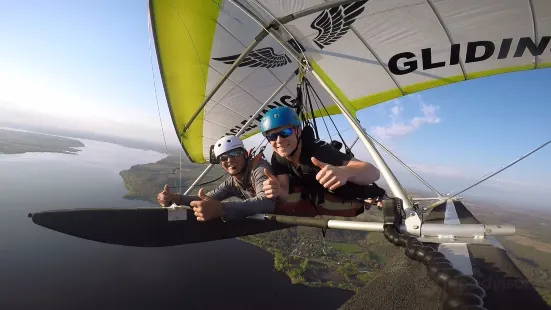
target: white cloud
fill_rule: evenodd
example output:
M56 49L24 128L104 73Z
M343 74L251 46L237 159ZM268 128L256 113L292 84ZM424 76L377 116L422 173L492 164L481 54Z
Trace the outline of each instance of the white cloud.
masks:
M388 140L394 137L407 135L414 131L425 124L435 124L440 123L441 119L437 114L439 108L440 107L425 103L419 93L416 97L420 105L420 110L423 114L423 116L416 116L404 121L402 116L404 109L402 104L399 100L395 100L395 105L391 108L391 112L389 116L391 120L390 124L386 126L377 126L371 129L372 134L382 140Z

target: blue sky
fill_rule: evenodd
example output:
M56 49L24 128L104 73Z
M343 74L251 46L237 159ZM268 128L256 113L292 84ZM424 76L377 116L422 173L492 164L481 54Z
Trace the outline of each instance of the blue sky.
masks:
M53 126L64 126L163 143L151 71L146 1L106 1L48 1L4 0L0 14L0 39L3 43L0 52L0 121L49 123ZM468 185L487 173L495 170L521 156L551 138L551 107L548 90L551 85L551 68L489 77L432 89L360 111L357 116L369 132L442 192ZM543 149L485 184L466 193L465 197L486 197L521 203L544 205L543 196L551 190L551 145ZM153 60L163 124L171 145L176 142L158 73L157 62ZM406 186L423 188L422 184L411 177L383 152L384 157ZM358 158L371 160L359 142L354 150ZM350 128L342 116L335 116L338 128ZM349 143L354 139L354 131L348 130L342 133ZM247 144L256 145L256 138Z

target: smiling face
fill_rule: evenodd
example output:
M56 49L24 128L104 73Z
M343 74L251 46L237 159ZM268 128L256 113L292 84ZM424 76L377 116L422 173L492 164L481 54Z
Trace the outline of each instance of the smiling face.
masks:
M220 157L220 163L223 169L228 173L233 176L239 175L242 171L243 172L246 164L245 151L242 149L236 149L223 154Z
M298 140L297 138L300 134L300 129L296 128L291 125L286 125L274 129L267 132L266 136L269 142L273 149L278 155L282 157L286 157L290 156L297 146ZM269 136L272 135L272 138Z

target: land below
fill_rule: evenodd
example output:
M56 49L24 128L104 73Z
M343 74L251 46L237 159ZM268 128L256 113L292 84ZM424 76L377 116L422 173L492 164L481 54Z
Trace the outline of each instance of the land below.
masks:
M115 144L129 148L144 150L149 150L159 152L165 154L167 153L167 148L163 143L162 137L158 143L145 141L138 139L133 139L94 133L93 132L78 130L67 130L43 126L39 124L29 124L23 125L0 120L0 127L39 133L50 135L59 136L77 139L84 139ZM168 145L168 154L172 155L176 155L180 153L181 148Z
M86 146L81 142L74 139L65 138L42 134L17 131L12 130L0 129L0 154L17 154L43 152L69 154L76 154L82 150L78 149Z
M351 231L328 230L324 238L320 229L305 227L295 227L287 229L238 238L274 254L274 270L286 273L292 282L316 287L323 286L343 288L357 292L384 267L387 262L396 255L403 255L403 251L388 242L382 234ZM466 198L463 202L470 211L483 223L496 224L507 223L516 225L516 236L498 238L516 264L536 287L542 296L551 304L551 212L547 210L524 210L489 202L485 203L480 201L472 202ZM183 193L205 168L205 165L196 165L187 163L180 168L179 157L169 156L155 163L133 166L129 169L119 172L128 191L126 198L145 200L156 203L156 197L165 184L169 184L171 190L177 192L181 181ZM223 179L217 180L221 175L225 179L224 171L217 167L213 169L201 183L215 181L195 188L190 194L196 194L199 188L203 187L207 191L217 186ZM364 221L382 221L382 212L375 207L360 216ZM427 193L416 190L407 190L412 197L427 197ZM422 202L420 207L428 206L429 202Z

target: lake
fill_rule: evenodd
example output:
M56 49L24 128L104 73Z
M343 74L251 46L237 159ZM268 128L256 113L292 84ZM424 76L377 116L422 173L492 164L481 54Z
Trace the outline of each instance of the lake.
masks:
M161 248L136 248L104 244L77 238L52 231L33 224L27 213L51 209L74 208L137 207L152 206L147 202L123 199L126 190L118 173L133 165L154 162L166 156L156 152L131 149L108 143L78 139L86 145L78 155L43 153L31 153L12 155L0 155L0 309L104 309L269 309L336 309L352 296L352 292L330 288L311 288L301 285L293 285L285 275L273 271L273 259L270 253L238 240L226 240L207 243Z

